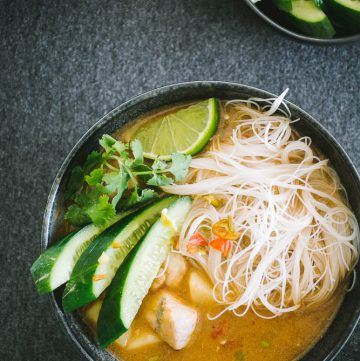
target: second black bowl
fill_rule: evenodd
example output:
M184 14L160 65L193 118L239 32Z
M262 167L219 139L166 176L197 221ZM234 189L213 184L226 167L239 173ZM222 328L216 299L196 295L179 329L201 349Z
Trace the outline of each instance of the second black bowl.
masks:
M281 15L281 11L277 10L275 6L273 5L271 0L263 0L255 4L250 0L245 0L246 4L261 18L268 24L286 35L301 41L310 42L316 44L328 45L341 44L355 41L360 40L360 34L346 34L338 33L335 37L330 39L326 39L308 36L300 33L288 26L288 25Z

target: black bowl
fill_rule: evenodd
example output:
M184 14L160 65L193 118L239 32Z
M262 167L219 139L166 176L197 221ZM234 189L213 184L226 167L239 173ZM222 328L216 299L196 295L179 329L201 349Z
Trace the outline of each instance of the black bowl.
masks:
M296 31L297 30L292 29L283 17L281 11L277 10L270 0L263 0L258 3L254 4L251 0L245 0L246 4L261 18L271 26L283 33L298 40L307 42L311 42L315 44L331 45L336 44L341 44L355 41L360 39L360 34L351 34L341 33L337 34L334 38L328 39L318 38L305 35Z
M112 133L120 127L149 111L178 102L215 97L226 99L236 98L247 99L251 97L267 98L274 97L274 95L258 89L234 83L216 82L191 82L172 85L156 89L134 98L116 108L101 119L82 137L68 155L57 174L51 189L44 217L42 233L42 250L58 238L64 212L64 191L71 169L76 165L82 163L89 152L97 148L99 138L105 133ZM332 136L312 117L295 105L287 102L293 116L302 120L296 123L298 131L313 138L320 149L331 161L340 176L341 180L351 197L350 202L358 220L360 220L360 181L359 176L353 164L342 148ZM354 330L359 319L360 311L360 283L357 282L351 292L347 293L340 309L331 326L318 343L302 358L308 361L333 360L344 345ZM65 330L81 351L90 360L114 360L110 353L99 348L91 333L81 319L78 313L64 314L61 305L62 289L57 289L50 297L53 308Z

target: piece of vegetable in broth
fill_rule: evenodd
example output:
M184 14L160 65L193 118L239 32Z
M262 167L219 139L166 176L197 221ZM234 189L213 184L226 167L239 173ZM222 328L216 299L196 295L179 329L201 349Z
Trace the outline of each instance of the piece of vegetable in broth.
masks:
M194 253L198 252L204 247L208 245L208 242L204 236L199 232L195 232L190 238L186 245L187 247L187 251L190 253Z
M224 239L220 237L218 237L211 241L210 241L209 245L214 249L221 252L225 258L228 255L231 249L231 241L227 239Z
M169 287L175 288L179 286L184 277L188 267L187 262L184 257L180 254L171 252L165 265L166 266L165 277L165 284Z
M208 305L214 303L213 292L213 288L209 280L203 275L199 271L192 270L189 276L189 287L190 295L191 299L194 304L199 306Z
M171 196L159 200L152 204L126 217L96 238L81 256L74 268L69 281L66 286L63 296L63 307L65 312L70 312L77 308L81 307L96 299L105 290L112 280L118 268L127 255L136 244L158 218L164 208L168 207L177 200L177 196Z
M174 226L168 224L164 224L160 219L152 226L145 236L132 251L118 270L106 294L97 325L97 335L101 347L105 347L111 343L128 329L132 323L161 266L165 260L169 252L173 241L178 232L174 229L180 229L190 209L192 202L191 197L183 197L178 199L168 207L167 217L171 219Z
M234 361L245 361L244 353L240 351L238 351L234 353Z
M89 245L102 231L102 229L91 224L72 232L54 244L49 246L39 257L34 263L30 269L34 282L39 293L42 294L50 292L63 284L69 280L72 271L77 261ZM132 212L128 212L124 212L114 217L112 221L117 221Z
M235 240L239 238L239 234L235 230L234 224L232 219L230 215L227 218L219 220L219 221L212 225L212 233L215 235L224 239L231 240Z

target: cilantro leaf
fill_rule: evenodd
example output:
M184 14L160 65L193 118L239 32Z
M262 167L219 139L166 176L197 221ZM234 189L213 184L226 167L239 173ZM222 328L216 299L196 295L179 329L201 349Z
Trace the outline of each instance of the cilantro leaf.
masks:
M77 204L71 204L66 213L64 218L70 223L75 226L82 226L87 224L91 222L91 219L87 213Z
M104 173L103 169L99 168L97 168L93 170L89 175L85 176L85 180L88 185L92 185L93 186L98 184L101 183Z
M142 189L139 195L138 190L134 189L131 193L126 203L126 207L127 205L128 207L139 203L142 203L153 198L157 196L157 195L154 190L150 189Z
M161 160L158 158L156 158L152 166L152 169L156 171L157 170L163 170L167 167L167 163L166 162Z
M84 171L85 175L86 174L90 173L91 170L100 166L102 162L102 156L100 152L96 151L93 151L88 155L83 167Z
M80 207L84 207L84 208L95 203L97 203L96 202L100 195L100 193L98 190L94 189L88 189L76 195L75 199L75 203L79 205Z
M102 154L105 158L110 154L118 153L121 157L126 158L128 158L127 150L129 149L128 145L121 142L110 136L111 135L104 134L100 140L99 143L103 148L104 149L106 154Z
M104 227L115 217L116 213L115 209L113 205L109 203L109 196L105 195L101 195L96 202L86 209L86 213L94 224L99 227Z
M84 172L82 167L81 166L77 166L73 168L68 182L67 187L65 194L65 198L68 199L73 198L76 192L82 187L84 179Z
M83 225L91 222L100 227L105 227L115 215L118 203L122 201L121 208L134 206L158 196L154 190L147 188L143 188L144 184L156 187L169 185L176 181L182 180L186 177L191 160L190 156L179 154L173 154L171 164L156 158L152 163L144 160L142 144L139 140L134 140L127 144L117 140L110 135L104 134L100 140L101 151L91 151L82 167L78 166L73 169L69 181L67 195L74 203L68 208L65 217L69 222L75 225ZM132 185L129 190L130 180Z
M191 160L191 156L182 154L180 153L176 153L178 154L174 154L171 156L172 162L170 168L167 170L175 176L175 181L179 181L184 180L188 172L188 170Z
M165 186L173 183L173 179L170 178L163 174L157 174L155 173L152 178L147 181L148 186L149 185L156 186Z
M103 180L105 184L105 188L110 194L112 193L116 193L112 201L113 208L114 206L115 208L117 204L122 196L124 192L128 187L130 177L128 173L124 170L120 170L122 171L108 173L103 176Z
M76 196L75 200L75 204L71 205L65 215L65 219L75 226L79 226L87 224L93 222L96 226L101 227L105 227L111 220L116 214L115 209L109 202L109 196L105 195L102 195L95 189L88 190L90 191L83 192Z
M141 164L139 165L135 165L132 169L133 173L138 177L139 177L146 182L148 180L152 177L153 174L152 169L151 167L145 164Z
M128 146L128 145L116 140L114 144L113 145L114 151L115 149L117 153L123 157L126 158L128 157L127 151L129 147Z
M143 155L143 150L141 142L138 140L136 139L132 141L131 140L130 147L134 157L134 160L133 165L138 165L143 164L144 160Z
M116 143L116 139L115 139L109 135L105 134L104 134L100 140L99 143L102 148L108 153L113 151L112 146Z

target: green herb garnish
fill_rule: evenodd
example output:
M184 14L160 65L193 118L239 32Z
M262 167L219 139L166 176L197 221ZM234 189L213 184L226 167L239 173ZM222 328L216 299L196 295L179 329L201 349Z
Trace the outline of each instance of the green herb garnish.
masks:
M234 355L234 361L244 361L244 356L243 352L239 351L237 352L235 352Z
M127 208L139 203L146 201L157 196L156 192L147 186L155 187L169 185L186 177L191 160L191 156L182 154L172 154L170 164L156 158L152 164L144 161L141 141L133 140L129 145L119 141L108 135L104 135L99 142L103 152L94 151L89 154L83 166L76 166L72 171L65 196L73 201L65 215L65 219L75 226L80 226L91 222L100 227L106 227L115 216L118 205L121 199L121 208Z
M270 346L270 342L267 340L264 339L260 341L260 346L265 349L269 348Z
M160 361L160 356L156 355L157 356L153 356L147 359L149 360L146 361Z

